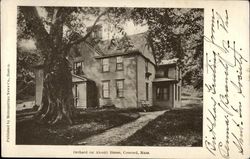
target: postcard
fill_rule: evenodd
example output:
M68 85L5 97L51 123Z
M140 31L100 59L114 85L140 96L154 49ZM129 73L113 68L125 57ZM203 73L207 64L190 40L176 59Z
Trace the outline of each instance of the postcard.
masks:
M227 158L250 158L249 95L249 1L169 1L159 0L151 1L147 0L137 1L127 0L121 1L111 0L99 1L53 0L33 1L35 0L12 1L2 0L1 7L1 117L2 128L1 139L3 157L55 157L90 158Z

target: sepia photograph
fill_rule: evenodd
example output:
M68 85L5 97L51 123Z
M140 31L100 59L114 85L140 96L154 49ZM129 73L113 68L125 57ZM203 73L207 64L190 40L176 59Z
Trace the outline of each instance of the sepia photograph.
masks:
M203 64L204 8L168 8L108 7L28 6L17 6L17 28L16 90L16 145L82 145L105 146L155 146L202 147L203 135Z

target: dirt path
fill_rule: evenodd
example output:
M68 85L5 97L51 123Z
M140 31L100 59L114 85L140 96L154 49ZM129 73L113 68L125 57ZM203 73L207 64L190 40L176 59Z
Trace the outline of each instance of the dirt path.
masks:
M127 138L143 127L150 121L163 114L166 110L163 111L149 112L144 113L140 113L141 117L134 121L123 125L121 126L110 129L102 133L88 138L77 142L77 143L74 144L85 145L117 145L115 144Z

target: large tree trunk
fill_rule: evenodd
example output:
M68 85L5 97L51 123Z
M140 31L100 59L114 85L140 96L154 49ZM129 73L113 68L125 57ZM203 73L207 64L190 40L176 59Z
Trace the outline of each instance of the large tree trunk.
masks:
M68 60L66 58L67 54L72 46L86 40L90 36L93 31L95 26L99 20L106 12L104 12L98 16L91 29L84 37L77 39L66 44L63 41L63 26L67 16L69 14L75 9L73 8L61 7L57 7L53 8L53 14L51 14L51 23L49 33L44 27L42 19L39 15L37 9L34 7L19 7L23 15L27 26L33 33L36 40L36 47L41 51L45 58L44 65L44 79L42 97L42 102L38 112L34 117L40 121L51 124L56 124L56 123L65 121L71 124L73 123L72 119L76 112L73 103L72 78L71 72Z
M54 124L65 121L72 125L73 121L72 121L75 110L73 103L72 81L72 77L69 65L69 63L66 58L66 54L69 49L64 49L64 45L62 41L63 29L63 25L65 18L65 14L67 14L67 9L58 7L53 9L52 22L49 33L47 32L39 15L35 7L21 7L20 9L24 15L26 23L34 34L34 38L36 39L36 45L38 49L42 51L45 59L44 64L44 79L42 97L42 102L38 112L35 116L35 118L44 123Z
M69 63L65 57L59 56L53 56L46 60L44 66L44 79L42 97L42 103L40 108L35 118L42 122L48 123L53 125L59 122L67 122L72 125L73 121L72 120L75 113L75 108L73 104L72 80L72 76L70 70Z

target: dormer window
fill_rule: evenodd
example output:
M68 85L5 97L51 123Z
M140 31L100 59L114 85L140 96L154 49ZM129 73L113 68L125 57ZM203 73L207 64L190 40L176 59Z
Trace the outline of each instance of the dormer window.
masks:
M73 71L75 75L83 75L84 74L83 71L83 61L79 61L81 62L74 62Z
M90 27L87 28L87 32L89 32L92 28L93 30L91 34L91 38L94 39L98 40L102 39L102 25L95 25L94 28Z
M123 57L122 56L118 56L117 58L116 56L116 70L123 70Z

